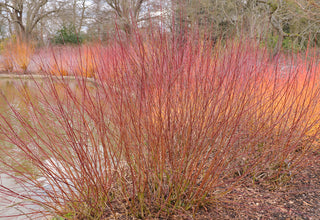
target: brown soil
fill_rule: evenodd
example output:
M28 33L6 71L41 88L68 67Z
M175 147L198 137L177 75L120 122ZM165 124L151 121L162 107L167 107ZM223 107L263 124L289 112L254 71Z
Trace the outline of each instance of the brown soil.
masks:
M224 202L219 203L218 207L210 208L205 211L203 210L196 214L195 219L298 219L315 219L313 220L320 219L320 155L316 154L310 161L313 161L308 167L297 175L286 185L275 189L265 184L256 185L252 185L245 184L232 192L225 198Z

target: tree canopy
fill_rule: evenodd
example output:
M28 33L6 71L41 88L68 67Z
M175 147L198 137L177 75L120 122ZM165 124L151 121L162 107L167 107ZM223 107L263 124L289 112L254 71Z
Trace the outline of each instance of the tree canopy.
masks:
M162 22L168 30L177 30L178 27L188 29L195 27L203 31L210 32L214 38L225 38L244 35L250 38L263 39L265 43L274 49L274 53L278 53L281 48L298 50L306 48L309 43L315 46L320 46L319 40L320 34L320 0L229 0L225 1L211 0L91 0L0 0L0 37L4 38L15 35L25 40L49 41L56 36L56 33L67 27L74 27L75 33L103 40L107 39L110 34L120 31L131 35L133 24L140 28L150 25L156 25Z

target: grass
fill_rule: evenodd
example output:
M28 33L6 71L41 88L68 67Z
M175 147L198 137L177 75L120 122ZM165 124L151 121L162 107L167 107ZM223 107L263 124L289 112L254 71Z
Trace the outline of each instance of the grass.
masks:
M43 62L41 68L48 78L42 84L35 80L32 88L21 87L23 108L16 107L2 94L9 110L0 114L0 136L16 153L12 154L5 145L1 149L1 154L6 156L2 161L1 171L11 176L30 193L22 194L7 188L1 187L1 197L18 197L24 201L30 201L42 207L37 214L69 219L101 219L120 214L139 218L168 217L181 213L195 214L200 208L219 204L219 200L249 177L254 183L257 179L272 182L276 185L286 182L307 165L306 159L313 151L319 151L318 140L320 88L317 81L320 71L315 59L307 62L301 58L289 60L285 64L279 59L270 60L268 51L249 41L229 41L224 45L217 43L213 49L211 43L192 33L183 37L155 31L148 36L136 32L132 41L114 42L106 46L101 45L55 50L49 62ZM65 80L64 75L75 76L75 84ZM285 66L290 66L285 70L281 68ZM30 165L25 166L26 159ZM86 77L92 77L90 82Z

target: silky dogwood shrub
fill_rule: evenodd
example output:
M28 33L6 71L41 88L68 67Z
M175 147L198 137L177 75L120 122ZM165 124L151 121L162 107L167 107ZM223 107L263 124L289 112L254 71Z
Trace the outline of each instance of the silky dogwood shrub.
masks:
M95 81L88 81L85 77L74 74L75 85L63 76L56 78L48 71L47 79L41 83L35 81L30 93L21 88L26 109L17 108L8 101L9 115L1 113L1 133L16 153L10 154L7 146L1 149L6 156L2 161L3 172L15 179L24 192L2 186L1 193L8 199L18 199L20 207L30 202L43 207L35 211L40 214L68 218L101 218L121 212L144 218L150 216L167 216L177 212L194 210L198 207L212 202L233 188L242 177L230 176L228 171L235 168L234 159L241 156L234 148L235 144L242 140L237 132L243 115L246 110L247 97L245 93L235 97L235 92L242 87L235 83L236 77L229 71L218 71L217 55L212 60L212 51L204 44L198 44L188 37L182 46L180 41L163 34L142 42L138 33L134 42L111 45L96 58L96 63L102 67ZM28 161L28 167L24 166L24 161Z
M259 81L255 85L250 95L250 103L257 106L250 110L251 117L245 117L242 123L242 129L245 130L250 139L259 139L260 143L248 144L246 150L248 154L242 163L244 163L250 158L260 158L259 163L252 174L254 182L262 182L264 180L272 183L272 187L276 187L287 183L310 162L308 158L318 149L315 141L318 139L319 115L319 86L316 82L319 73L315 71L318 66L313 63L304 64L305 61L299 60L291 64L280 62L277 60L265 70L263 75L259 76ZM287 70L283 72L283 67L289 67Z
M70 75L71 69L73 65L72 64L75 54L72 48L70 47L64 46L66 47L57 47L45 48L47 49L40 51L43 53L39 56L37 64L39 68L39 72L45 75L48 74L55 76L66 76Z
M309 84L307 79L301 88L296 85L299 77L285 76L277 70L277 65L266 66L268 54L250 42L229 42L224 46L218 42L215 47L192 32L183 36L155 31L151 34L145 35L136 31L130 41L119 41L100 48L91 55L96 67L94 78L89 80L85 74L78 74L76 70L67 72L74 78L62 76L65 74L51 74L49 64L44 69L47 77L41 83L35 80L29 92L22 86L24 109L14 106L3 96L10 110L0 114L0 125L1 138L11 146L0 148L5 157L1 160L3 173L11 176L24 191L2 186L0 194L8 200L19 199L18 205L25 206L29 202L39 205L39 209L32 208L32 213L72 219L100 219L120 215L132 215L140 218L157 217L167 218L174 213L196 212L199 207L216 204L219 199L236 187L248 176L281 167L275 165L288 159L298 164L310 148L304 148L299 154L298 142L310 147L317 134L309 129L317 123L316 102L311 99L306 107L303 98L312 93L313 99L318 97L316 82ZM28 166L24 166L24 161L28 161ZM285 159L288 152L291 156Z
M130 205L132 212L137 214L141 217L147 215L169 213L179 210L189 210L214 201L234 187L247 174L257 165L262 158L251 158L241 165L238 161L248 155L246 149L249 144L258 145L264 138L264 133L261 137L252 139L243 128L241 123L252 116L258 105L250 101L250 92L258 81L253 76L263 70L264 66L257 66L254 61L249 63L245 58L251 51L236 44L231 50L236 54L219 53L215 55L208 45L195 43L194 38L186 38L184 42L161 35L142 43L138 37L133 45L126 45L116 54L120 55L122 68L117 78L111 82L106 79L107 88L115 88L113 93L106 89L104 96L117 95L110 102L116 112L118 120L114 125L121 134L121 144L130 173L122 187L123 194ZM234 174L239 168L246 171L240 175L236 176ZM234 62L241 69L235 68Z
M95 77L98 67L96 62L100 54L100 51L104 49L102 45L96 44L97 45L91 44L93 45L84 45L77 47L68 46L62 47L52 47L47 50L45 56L39 58L38 64L40 72L47 72L55 76L71 76L75 75L82 76L89 78Z
M82 75L82 76L90 78L95 77L99 67L97 61L98 61L97 57L99 57L101 53L100 51L104 49L102 45L98 44L90 44L86 45L82 45L78 50L75 66L74 70L76 75Z
M6 136L5 140L16 146L12 149L17 153L13 154L7 152L8 148L1 148L2 153L6 155L6 160L1 161L3 165L2 170L16 180L18 186L23 189L23 192L2 186L1 191L3 195L11 196L11 201L18 201L20 206L26 206L30 201L42 208L31 207L31 214L41 214L55 217L100 219L112 212L107 204L113 201L114 195L117 191L115 183L117 176L116 171L121 162L117 155L108 150L111 146L111 135L115 131L109 131L109 126L103 126L105 133L100 133L99 122L93 119L100 119L93 110L97 109L101 110L100 103L90 103L90 99L95 99L94 93L96 88L90 85L83 86L79 80L78 84L81 89L73 83L59 80L48 75L48 79L42 84L35 81L31 93L26 93L25 89L21 89L26 98L22 100L25 104L27 111L12 106L9 115L2 114L2 125L1 134ZM22 165L24 161L30 163L31 169ZM91 112L86 112L89 108L83 107L90 104ZM109 122L107 113L102 118ZM85 93L91 94L88 100ZM109 191L113 187L113 192Z

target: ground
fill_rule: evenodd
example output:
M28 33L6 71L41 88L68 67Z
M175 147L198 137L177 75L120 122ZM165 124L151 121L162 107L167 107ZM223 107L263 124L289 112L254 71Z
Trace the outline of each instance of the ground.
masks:
M320 155L315 153L314 158L310 158L313 162L308 167L293 178L288 184L277 189L271 189L265 185L258 185L252 186L245 184L241 187L231 192L219 206L214 208L208 208L207 211L201 210L194 219L297 219L308 219L313 220L320 219Z

